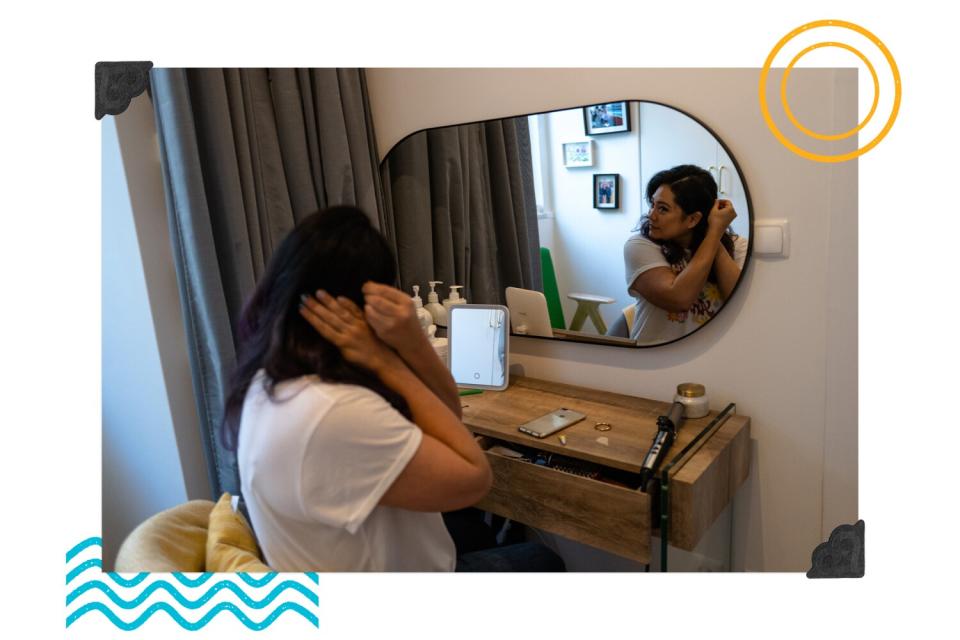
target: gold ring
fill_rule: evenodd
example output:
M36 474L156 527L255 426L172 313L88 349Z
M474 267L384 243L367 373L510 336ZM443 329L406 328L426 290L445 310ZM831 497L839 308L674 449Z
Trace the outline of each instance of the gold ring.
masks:
M594 426L595 430L603 432L608 431L612 429L611 423L603 422L597 422Z

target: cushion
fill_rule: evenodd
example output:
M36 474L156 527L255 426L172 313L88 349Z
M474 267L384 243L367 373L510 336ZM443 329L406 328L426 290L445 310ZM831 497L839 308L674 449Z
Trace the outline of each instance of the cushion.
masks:
M225 492L210 512L206 545L206 570L212 572L272 572L270 568L261 561L253 532L243 515L233 510L231 494Z
M114 568L115 572L201 572L205 570L205 562L208 520L215 503L208 500L194 500L154 515L139 525L124 541L119 549Z

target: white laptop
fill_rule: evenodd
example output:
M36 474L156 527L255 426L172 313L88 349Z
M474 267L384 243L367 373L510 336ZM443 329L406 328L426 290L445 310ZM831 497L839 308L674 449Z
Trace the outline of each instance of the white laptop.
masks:
M544 294L538 291L511 287L506 287L506 299L510 314L511 328L514 334L547 337L554 337L551 325L547 303Z

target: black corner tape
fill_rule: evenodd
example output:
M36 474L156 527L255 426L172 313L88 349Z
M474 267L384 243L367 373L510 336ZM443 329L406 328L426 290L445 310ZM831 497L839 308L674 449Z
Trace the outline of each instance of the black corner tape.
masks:
M117 115L123 113L128 107L132 99L142 93L149 86L149 71L153 66L153 62L97 62L95 66L95 116L99 121L105 115Z
M805 574L809 578L862 578L865 574L865 524L863 520L859 520L856 524L852 525L845 524L837 526L830 535L828 541L817 546L812 554L812 568Z

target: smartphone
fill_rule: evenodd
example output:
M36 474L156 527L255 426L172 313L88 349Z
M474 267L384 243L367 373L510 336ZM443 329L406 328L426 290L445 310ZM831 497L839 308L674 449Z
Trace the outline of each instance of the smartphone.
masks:
M564 408L562 408L523 424L518 429L522 432L542 439L572 425L586 418L584 414Z

